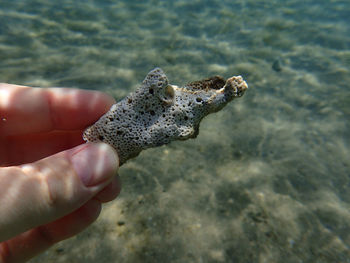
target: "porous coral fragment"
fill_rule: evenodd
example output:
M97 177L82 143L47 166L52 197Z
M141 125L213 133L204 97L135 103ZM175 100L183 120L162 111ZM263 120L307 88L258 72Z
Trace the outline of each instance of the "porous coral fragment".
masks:
M241 76L232 77L225 81L222 77L217 76L199 81L192 82L182 87L169 84L166 76L160 68L157 68L148 73L140 88L135 91L119 102L113 105L109 111L104 115L94 124L85 130L83 137L85 141L94 142L102 141L107 143L114 147L118 153L121 165L129 159L138 155L142 150L167 144L173 140L184 140L190 138L194 138L198 135L200 122L204 117L210 113L216 112L224 107L230 101L235 98L242 96L248 87L246 83Z

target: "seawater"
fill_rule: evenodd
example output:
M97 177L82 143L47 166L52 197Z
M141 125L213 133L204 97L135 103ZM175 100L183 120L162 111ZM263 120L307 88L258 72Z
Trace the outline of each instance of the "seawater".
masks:
M57 86L101 90L119 99L135 89L149 71L157 66L163 68L172 83L179 85L213 75L231 76L241 74L249 84L249 89L243 97L233 102L222 111L203 120L197 139L148 150L121 168L119 172L123 181L123 191L116 201L106 205L98 221L80 235L57 245L31 262L226 262L350 262L350 148L349 144L350 86L350 2L338 0L328 1L237 0L152 1L88 1L0 0L0 82L45 87Z

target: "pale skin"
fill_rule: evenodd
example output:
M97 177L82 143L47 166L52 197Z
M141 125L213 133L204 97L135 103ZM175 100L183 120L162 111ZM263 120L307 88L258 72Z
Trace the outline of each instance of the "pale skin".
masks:
M102 204L115 199L119 193L121 185L119 179L116 175L119 164L117 153L107 144L83 144L82 135L83 130L94 122L109 109L114 102L113 98L101 92L60 88L44 89L5 84L0 84L0 263L17 262L24 262L47 249L55 243L73 236L84 230L88 226L98 218Z

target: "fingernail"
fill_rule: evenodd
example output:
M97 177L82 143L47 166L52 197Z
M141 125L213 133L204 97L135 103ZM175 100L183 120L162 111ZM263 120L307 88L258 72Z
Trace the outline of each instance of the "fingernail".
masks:
M112 147L104 143L86 143L75 148L72 153L71 158L72 163L75 170L78 175L85 186L95 186L104 182L112 178L116 173L118 168L119 160L116 152L112 148Z

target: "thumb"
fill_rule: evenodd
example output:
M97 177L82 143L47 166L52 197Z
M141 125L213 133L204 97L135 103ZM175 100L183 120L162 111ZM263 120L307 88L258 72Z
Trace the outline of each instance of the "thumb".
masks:
M87 143L66 151L61 152L36 162L16 167L12 167L0 168L0 242L34 227L51 222L68 214L80 207L89 200L110 183L118 168L119 161L116 153L109 145L102 143L97 144Z

